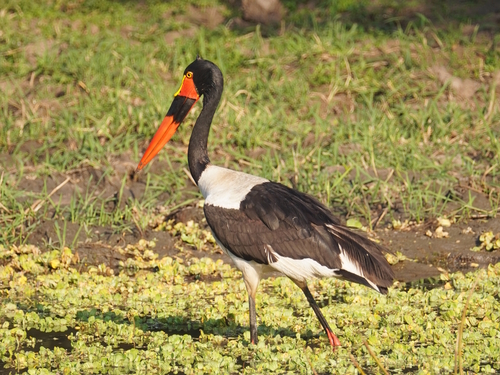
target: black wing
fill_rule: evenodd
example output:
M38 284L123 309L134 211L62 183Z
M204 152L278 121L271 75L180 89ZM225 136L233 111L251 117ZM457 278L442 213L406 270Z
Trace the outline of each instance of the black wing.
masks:
M326 207L310 196L274 182L266 182L252 188L240 205L240 209L227 209L206 204L204 209L208 224L223 246L237 256L245 260L252 260L262 264L267 264L277 261L266 245L270 245L276 254L294 259L310 258L331 269L342 269L339 244L352 262L356 262L370 280L381 286L391 286L393 278L393 273L382 253L380 246L342 226ZM345 278L360 282L351 278L346 273Z

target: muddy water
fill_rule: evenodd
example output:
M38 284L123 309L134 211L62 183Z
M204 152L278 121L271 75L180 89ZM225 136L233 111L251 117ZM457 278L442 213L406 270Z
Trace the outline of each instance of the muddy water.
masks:
M488 220L471 220L466 223L459 223L443 229L448 235L444 238L429 237L426 233L434 233L438 224L433 222L411 226L405 230L380 229L375 231L375 235L382 244L393 252L400 252L410 259L401 262L393 266L398 280L404 282L414 281L437 276L441 273L459 271L467 272L492 263L500 262L500 251L486 251L474 252L470 249L477 245L479 235L485 231L500 232L500 218L493 218ZM202 252L183 243L184 250L180 251L175 247L176 239L167 232L147 229L143 232L117 233L111 228L94 227L88 236L80 231L77 244L74 250L78 253L80 259L85 266L104 264L119 272L119 263L126 260L127 256L114 250L115 245L124 247L128 244L134 244L142 238L156 241L156 246L153 250L161 257L167 256L185 259L193 257L209 257L215 260L220 259L231 264L230 259L215 246L210 246ZM43 249L47 242L58 240L54 221L46 220L40 224L30 236L28 242L39 246ZM209 229L203 219L203 212L201 208L187 207L171 215L174 220L184 222L194 220L202 228ZM66 234L69 243L78 234L79 224L67 223Z
M458 271L467 272L482 267L486 267L489 263L500 263L500 250L489 252L485 251L475 252L470 249L479 244L477 243L479 235L485 231L500 232L500 218L493 218L489 220L472 220L467 223L456 224L444 229L448 234L448 238L431 238L426 235L427 231L435 232L438 223L411 228L409 231L379 231L378 234L385 246L394 251L398 251L414 261L404 261L394 266L397 279L401 281L412 281L437 276L441 273Z
M41 347L52 350L56 347L59 347L68 350L72 350L70 337L69 336L78 332L74 329L70 328L62 332L45 332L35 329L31 329L27 331L27 339L30 340L34 339L35 346L22 346L22 349L28 352L39 352ZM26 368L19 371L15 369L5 367L4 363L0 361L0 375L11 375L18 374L26 371Z

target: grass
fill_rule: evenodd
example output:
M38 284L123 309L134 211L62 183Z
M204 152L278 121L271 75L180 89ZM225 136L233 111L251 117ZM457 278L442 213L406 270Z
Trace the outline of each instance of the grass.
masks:
M127 3L77 4L67 2L36 4L7 2L2 9L2 45L0 65L2 77L0 146L4 175L1 203L17 216L2 215L1 222L14 228L1 238L5 245L27 238L18 225L31 199L25 199L21 210L16 195L27 194L43 200L49 191L22 184L24 178L46 181L50 176L78 174L81 170L98 170L102 179L118 176L115 161L124 157L133 166L157 127L179 82L182 70L199 53L219 64L226 78L225 93L212 129L210 146L214 161L274 179L315 195L339 213L372 222L381 209L388 209L387 221L394 217L420 221L448 213L464 219L478 212L493 216L498 207L499 118L494 99L493 74L498 68L498 54L489 41L462 33L463 26L436 27L426 18L384 28L375 23L367 26L320 17L320 10L312 12L296 9L282 29L255 27L231 30L221 26L211 30L199 27L193 37L181 37L169 46L164 36L187 29L192 8L177 2L167 4L152 2L137 7ZM155 162L168 166L148 177L148 188L141 197L143 214L149 216L161 193L172 194L166 204L175 204L188 178L178 170L186 167L185 148L197 110L181 129L173 142ZM128 212L110 213L106 197L87 193L100 190L98 180L74 191L71 204L52 205L59 215L74 222L115 226L132 225ZM458 99L448 83L441 84L429 71L434 65L444 65L453 75L478 80L481 84L477 94L465 101ZM490 196L490 207L474 207L474 202L449 193L467 180L465 185ZM341 167L352 168L352 174L345 176ZM491 101L492 111L485 111Z
M473 2L468 9L447 1L437 6L424 2L319 1L313 10L296 1L283 1L288 12L281 26L234 26L240 10L217 0L157 2L69 1L6 1L0 5L0 197L1 361L18 370L56 368L61 371L123 373L209 372L213 362L229 372L279 372L328 373L332 367L351 374L357 370L430 373L454 371L457 324L463 329L459 370L487 373L498 370L498 299L494 291L498 281L498 267L491 267L472 294L464 322L461 316L472 276L452 275L445 286L427 291L420 288L394 289L386 300L369 291L330 280L313 284L322 299L330 302L322 308L327 316L335 316L346 345L333 357L300 295L287 280L273 279L264 283L259 302L263 343L257 352L247 343L246 302L238 273L225 265L196 261L190 265L168 258L157 260L146 249L121 251L131 258L121 269L134 269L145 258L159 272L113 275L107 266L90 267L70 253L80 246L112 246L108 240L112 233L126 242L147 236L161 219L180 208L197 205L202 198L185 173L187 145L199 104L172 140L142 174L133 171L178 88L184 68L199 54L219 65L225 76L225 91L212 127L208 150L214 163L275 180L316 196L344 219L353 218L370 228L387 227L394 219L423 223L442 215L458 221L496 217L500 203L500 116L496 78L500 69L498 38L487 17L476 16ZM36 341L29 329L65 331L71 327L71 348L28 350ZM175 229L185 241L201 248L208 238L196 223ZM209 29L203 15L214 5L225 22ZM466 78L479 84L471 96L467 92ZM217 283L189 278L224 276ZM198 331L199 339L176 332ZM367 348L382 362L379 368ZM443 67L450 77L439 77ZM111 233L96 239L96 232ZM43 254L30 245L37 243Z

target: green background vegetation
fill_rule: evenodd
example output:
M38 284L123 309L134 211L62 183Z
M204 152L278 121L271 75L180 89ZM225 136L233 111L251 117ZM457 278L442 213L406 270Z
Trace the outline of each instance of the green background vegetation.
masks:
M405 218L419 221L445 213L462 219L478 213L492 216L498 207L499 116L496 110L495 73L499 68L497 38L471 24L454 22L436 27L423 14L406 23L395 16L382 19L384 6L371 16L366 8L347 2L321 2L313 8L290 1L289 15L280 28L251 27L230 29L222 24L211 29L193 24L210 22L189 2L145 2L138 5L127 2L29 2L17 1L3 4L0 18L2 33L0 68L2 76L0 146L4 175L0 184L2 204L11 211L8 216L3 209L0 223L8 228L1 236L2 243L22 242L34 226L23 227L20 223L32 223L49 216L87 225L110 225L120 231L134 226L130 205L147 217L158 204L158 196L164 193L161 203L169 207L194 197L183 188L191 183L180 170L187 165L185 150L197 111L193 112L170 145L156 159L163 166L148 175L144 195L117 211L108 209L109 196L96 201L96 182L116 175L125 187L130 177L117 172L116 160L127 160L131 171L161 120L180 82L183 70L199 53L219 65L225 76L225 92L213 126L209 146L215 162L270 178L310 193L341 214L372 220L380 208L388 208L388 218ZM20 184L23 177L45 181L58 173L70 176L83 168L98 170L99 175L80 187L65 205L52 198L36 216L29 208L36 199L45 199L51 189L40 185L36 191ZM464 99L450 88L450 79L442 84L431 71L440 66L455 76L481 83L475 95ZM349 10L353 22L336 19L335 9ZM474 200L475 191L485 196L489 203L476 208ZM228 8L220 7L217 14L224 20L234 16ZM399 10L397 1L390 10ZM147 219L138 224L144 229Z

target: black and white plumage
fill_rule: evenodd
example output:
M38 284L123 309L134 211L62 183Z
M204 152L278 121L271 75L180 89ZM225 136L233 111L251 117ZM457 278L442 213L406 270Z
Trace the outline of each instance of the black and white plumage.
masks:
M341 225L326 207L310 196L264 178L212 165L207 155L207 143L210 125L222 93L223 79L219 67L208 61L198 58L186 68L181 87L175 96L171 107L140 162L138 169L142 169L167 142L199 98L203 94L203 108L197 120L191 136L188 152L188 158L190 170L205 199L204 212L208 223L218 244L231 258L243 275L249 296L251 342L257 343L255 296L260 280L268 275L277 271L293 280L302 290L324 329L333 348L340 345L338 338L334 335L307 287L307 280L315 278L336 277L365 285L385 295L394 278L394 274L382 253L383 249L375 243Z

